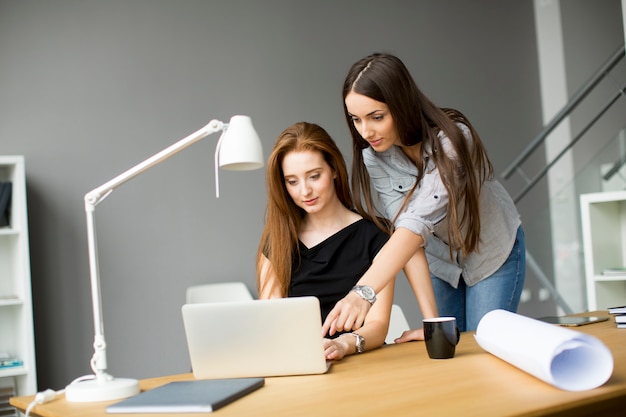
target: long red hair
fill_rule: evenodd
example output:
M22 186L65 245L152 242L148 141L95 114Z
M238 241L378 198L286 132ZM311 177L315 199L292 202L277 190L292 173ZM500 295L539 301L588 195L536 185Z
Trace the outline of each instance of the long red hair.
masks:
M266 176L268 199L266 213L265 224L257 254L257 286L260 294L261 290L260 275L263 258L267 256L279 284L282 296L287 296L293 265L294 256L298 248L298 235L305 212L296 205L287 191L282 166L285 156L291 152L312 151L321 153L336 176L335 181L336 194L341 202L346 208L353 209L353 201L349 186L348 173L344 158L336 144L327 132L318 125L305 122L300 122L294 124L283 131L277 139L267 163Z

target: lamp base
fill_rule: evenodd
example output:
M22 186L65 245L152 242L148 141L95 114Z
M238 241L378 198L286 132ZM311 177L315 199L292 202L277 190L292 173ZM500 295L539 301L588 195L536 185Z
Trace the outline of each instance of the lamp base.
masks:
M91 380L73 383L67 386L65 390L65 397L68 402L91 402L106 401L131 397L138 394L140 392L138 380L133 379L115 378L105 381Z

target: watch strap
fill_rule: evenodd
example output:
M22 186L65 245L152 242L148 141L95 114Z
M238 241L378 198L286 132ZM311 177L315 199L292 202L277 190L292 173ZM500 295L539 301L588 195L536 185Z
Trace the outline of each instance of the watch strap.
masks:
M364 352L365 348L365 338L362 336L356 333L352 332L351 335L355 336L356 340L355 342L356 352L357 354L362 353Z

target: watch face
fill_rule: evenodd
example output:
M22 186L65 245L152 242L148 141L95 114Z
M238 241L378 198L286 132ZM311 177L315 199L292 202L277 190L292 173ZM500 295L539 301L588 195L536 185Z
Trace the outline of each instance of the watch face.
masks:
M361 289L364 296L369 299L373 298L375 294L372 288L367 286L365 286Z
M358 285L354 287L353 288L353 292L354 291L362 298L372 304L374 303L376 299L376 295L374 289L368 286L362 286Z

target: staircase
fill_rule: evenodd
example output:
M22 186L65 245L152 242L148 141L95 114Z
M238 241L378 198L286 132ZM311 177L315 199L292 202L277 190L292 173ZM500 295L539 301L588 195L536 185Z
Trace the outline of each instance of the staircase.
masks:
M580 220L580 194L626 190L626 67L624 47L622 43L570 99L567 103L529 144L502 174L502 181L512 194L517 205L532 207L532 216L523 216L527 247L527 266L526 283L519 312L532 317L587 311L584 258ZM545 159L547 143L553 133L565 125L572 130L570 140L549 160ZM564 172L574 172L571 179L558 178ZM537 169L536 161L544 157L544 167ZM513 183L512 178L517 178L517 190ZM569 164L567 169L561 169L563 164Z

